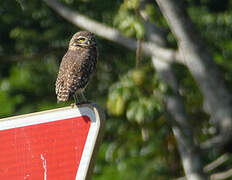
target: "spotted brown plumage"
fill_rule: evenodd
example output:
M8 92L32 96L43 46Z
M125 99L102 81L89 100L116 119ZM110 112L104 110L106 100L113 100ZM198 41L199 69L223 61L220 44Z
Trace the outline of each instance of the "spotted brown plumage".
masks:
M70 41L68 50L64 56L60 65L60 66L56 83L56 87L57 101L65 101L69 100L72 96L76 97L75 94L82 94L82 92L85 88L91 75L96 68L97 58L97 49L96 40L94 34L86 31L80 31L73 35L72 39Z

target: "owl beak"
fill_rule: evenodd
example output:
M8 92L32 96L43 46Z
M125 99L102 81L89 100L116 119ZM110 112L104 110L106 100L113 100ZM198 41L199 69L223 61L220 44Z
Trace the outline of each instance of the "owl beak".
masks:
M71 45L74 46L82 46L80 47L86 46L86 47L91 45L91 41L86 41L81 43L75 42Z

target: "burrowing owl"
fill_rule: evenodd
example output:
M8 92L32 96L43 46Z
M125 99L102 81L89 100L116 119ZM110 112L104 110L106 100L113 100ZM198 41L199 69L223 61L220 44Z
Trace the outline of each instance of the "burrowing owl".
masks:
M76 105L81 103L77 95L81 95L84 101L83 103L88 101L84 98L83 92L88 82L90 76L95 69L97 61L97 49L96 40L94 34L86 31L80 31L73 35L73 36L69 43L68 51L64 56L60 65L60 66L56 83L56 87L57 101L67 101L70 97L74 96L75 101Z

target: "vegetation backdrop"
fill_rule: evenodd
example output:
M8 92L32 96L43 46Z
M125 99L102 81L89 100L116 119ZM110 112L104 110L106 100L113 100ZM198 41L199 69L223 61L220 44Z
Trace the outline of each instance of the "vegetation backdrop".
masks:
M176 179L182 177L189 180L212 179L230 179L232 175L231 137L232 119L231 93L232 87L232 0L186 0L182 1L172 0L67 0L43 0L39 1L21 0L12 1L2 0L0 6L0 118L66 106L73 102L56 104L55 83L60 61L67 50L68 42L74 33L84 29L94 32L98 37L99 57L97 70L87 88L85 94L89 100L95 102L103 108L106 114L106 125L105 134L93 175L93 180L125 180L138 179L149 180L153 179L157 180Z

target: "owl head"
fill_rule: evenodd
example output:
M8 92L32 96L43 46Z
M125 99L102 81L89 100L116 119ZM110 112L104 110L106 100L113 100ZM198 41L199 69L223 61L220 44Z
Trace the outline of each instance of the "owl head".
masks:
M71 39L69 43L69 49L73 50L83 48L92 48L96 47L96 39L94 34L90 32L86 31L81 31L76 33L75 33Z

